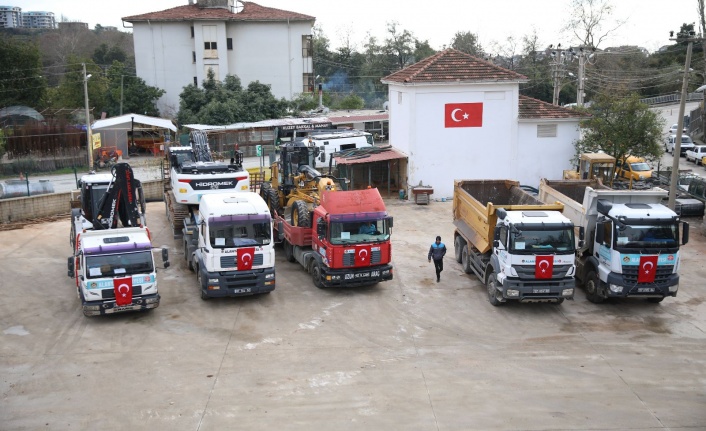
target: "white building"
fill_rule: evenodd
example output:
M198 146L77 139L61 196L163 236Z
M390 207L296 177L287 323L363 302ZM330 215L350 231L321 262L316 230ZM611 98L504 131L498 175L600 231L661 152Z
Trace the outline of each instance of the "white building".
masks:
M149 85L163 89L167 92L157 103L162 115L175 115L179 107L179 96L185 86L192 84L200 86L207 75L208 69L212 69L220 81L230 74L238 76L244 87L256 80L270 85L274 97L290 99L304 92L312 92L314 85L311 32L315 18L307 15L261 6L255 3L230 0L200 0L196 5L190 0L189 4L162 11L127 17L122 20L132 23L137 74Z
M17 28L22 26L22 15L20 7L12 6L0 6L0 28Z
M553 179L561 178L562 170L571 168L570 161L575 151L572 143L579 138L578 125L582 115L576 111L556 106L519 94L519 84L528 81L526 77L453 49L448 49L381 79L389 88L390 144L409 155L407 183L412 187L421 184L433 187L435 197L450 197L453 193L453 180L458 179L511 179L536 187L542 177Z
M22 26L25 28L34 28L36 29L41 28L48 29L52 29L56 28L55 16L53 12L39 11L32 11L28 12L22 12Z

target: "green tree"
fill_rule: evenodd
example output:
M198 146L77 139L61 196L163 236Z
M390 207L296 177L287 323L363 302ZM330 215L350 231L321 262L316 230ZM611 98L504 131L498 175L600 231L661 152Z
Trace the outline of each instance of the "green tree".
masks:
M483 57L485 54L476 34L467 31L465 32L457 32L452 39L450 46L452 48L477 57Z
M0 37L0 107L16 105L25 105L33 107L40 107L46 91L46 82L42 75L42 68L40 52L36 45L29 43L25 43L5 37Z
M64 74L58 87L49 91L49 100L52 107L57 108L83 108L85 105L84 95L83 70L82 63L86 64L87 75L91 75L87 82L89 107L93 109L94 115L101 112L105 106L108 86L108 80L103 74L102 69L90 60L83 59L70 55L66 73Z
M108 87L105 102L103 109L109 116L116 116L122 113L136 113L153 116L161 115L156 107L156 102L161 96L165 94L164 90L147 85L144 80L134 75L134 71L128 70L124 64L118 61L114 61L107 71Z
M429 44L428 40L420 41L422 40L415 39L414 44L415 48L413 56L415 62L420 61L437 53Z
M533 31L522 38L522 57L520 60L517 71L527 77L529 81L520 85L520 94L531 97L551 103L553 95L553 87L551 67L549 63L551 58L541 49L539 38L535 28Z
M390 21L387 25L387 30L388 36L383 47L383 51L389 58L389 62L388 67L393 71L399 70L411 64L415 48L415 39L412 33L407 30L402 30L398 29L399 23Z
M642 157L648 160L657 160L663 153L661 143L664 120L655 112L649 109L648 105L640 102L638 94L632 93L624 97L599 95L587 111L591 117L582 121L583 138L574 143L576 151L575 158L571 161L576 163L581 153L603 151L619 160L628 155Z
M364 99L354 94L349 94L341 99L336 108L339 109L362 109L364 106Z

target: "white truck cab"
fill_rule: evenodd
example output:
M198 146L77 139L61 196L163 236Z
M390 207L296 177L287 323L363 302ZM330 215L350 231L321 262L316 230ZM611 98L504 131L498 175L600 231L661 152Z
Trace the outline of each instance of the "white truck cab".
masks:
M319 150L319 161L328 166L332 154L343 151L366 147L372 147L374 143L373 137L370 133L358 130L342 130L338 131L315 132L304 138L306 143L310 146L316 146ZM330 165L335 166L335 159Z

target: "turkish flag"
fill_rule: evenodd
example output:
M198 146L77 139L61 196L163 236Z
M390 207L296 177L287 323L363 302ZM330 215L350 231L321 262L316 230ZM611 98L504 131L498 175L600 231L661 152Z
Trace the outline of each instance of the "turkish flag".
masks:
M460 127L482 127L483 111L483 103L455 103L451 104L445 104L445 128Z
M658 255L652 256L641 256L639 262L638 283L650 283L654 282L657 267Z
M251 247L247 248L237 248L237 270L249 270L252 268L255 251L255 247Z
M368 246L361 246L356 248L355 253L355 267L363 267L370 266L371 258L371 248L368 244Z
M535 279L551 279L553 272L553 255L547 256L536 256L535 265Z
M116 304L118 306L123 306L132 304L132 278L130 275L129 277L119 278L114 278L113 281Z

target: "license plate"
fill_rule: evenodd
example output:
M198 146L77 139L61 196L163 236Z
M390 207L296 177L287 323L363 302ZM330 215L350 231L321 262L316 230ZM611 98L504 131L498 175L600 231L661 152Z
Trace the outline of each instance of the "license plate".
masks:
M533 289L533 293L537 294L541 294L550 293L550 289L546 288L542 289Z
M638 288L637 291L641 293L651 293L655 291L655 289L653 288L649 288L643 287L645 288Z
M251 292L251 288L236 288L238 289L233 289L233 293L249 293Z
M115 313L125 311L129 311L138 309L141 307L138 305L129 305L127 306L120 306L111 308L106 310L106 313Z
M344 276L345 281L346 280L350 280L362 278L368 278L372 275L371 274L370 272L366 272L362 273L346 274Z

